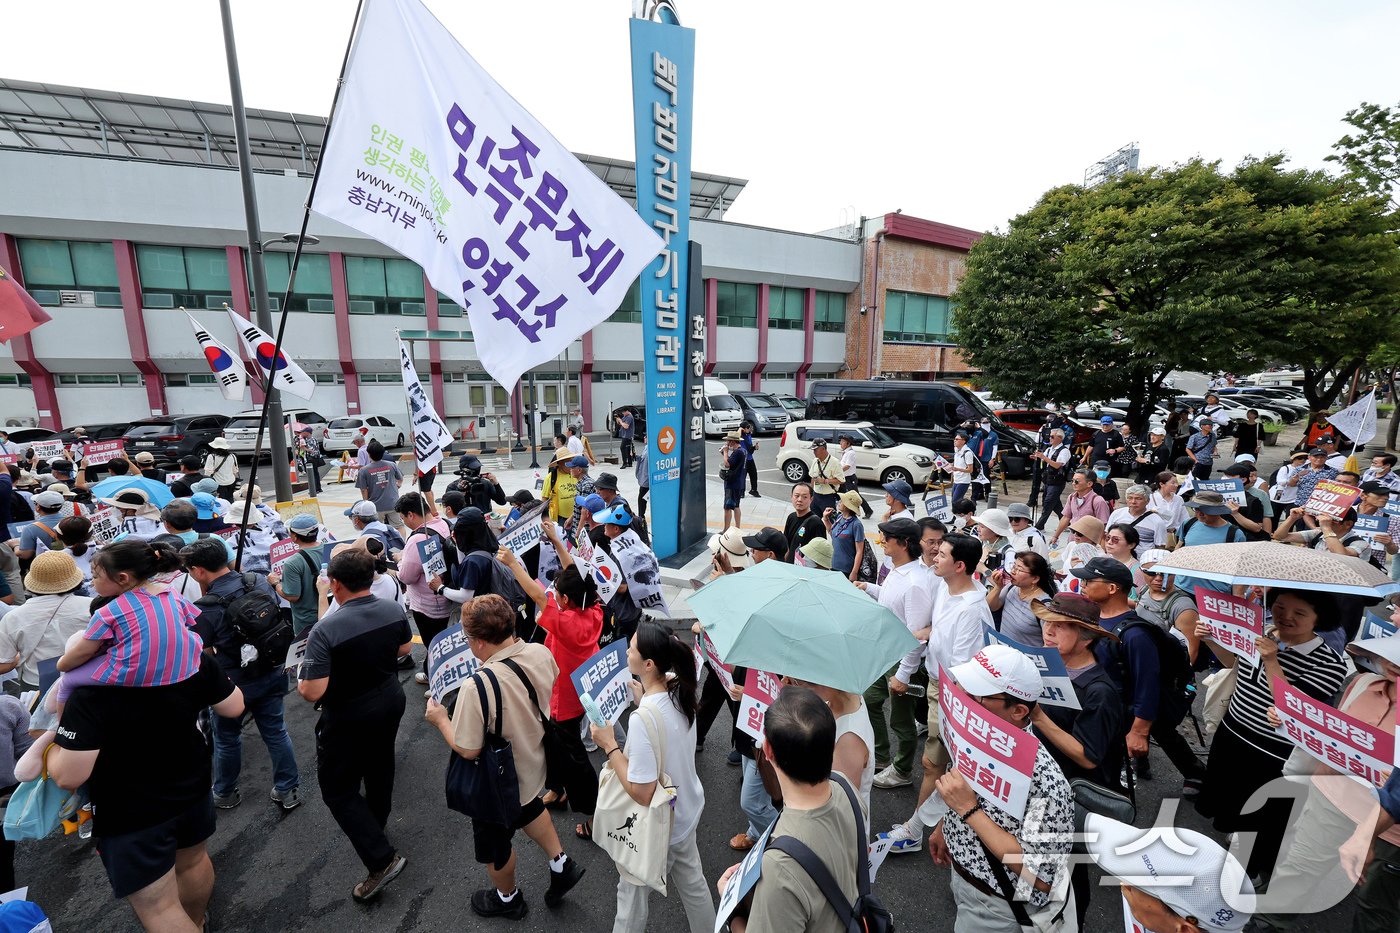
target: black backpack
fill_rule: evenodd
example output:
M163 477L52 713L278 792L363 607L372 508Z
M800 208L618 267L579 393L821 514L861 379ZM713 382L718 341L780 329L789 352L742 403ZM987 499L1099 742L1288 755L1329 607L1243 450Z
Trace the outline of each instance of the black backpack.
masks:
M1228 522L1229 526L1226 535L1225 543L1234 543L1244 536L1245 532L1239 526L1232 522ZM1186 536L1190 528L1198 522L1199 518L1193 517L1182 524L1178 539L1183 547L1186 542Z
M35 515L31 506L24 496L17 491L12 490L10 504L10 519L11 523L34 521Z
M499 559L485 551L472 552L485 556L489 561L491 566L490 581L484 589L480 580L474 591L475 596L494 594L503 597L518 614L523 616L526 605L532 603L512 573Z
M1155 644L1159 659L1159 709L1157 719L1174 728L1185 718L1194 696L1194 673L1186 646L1179 639L1152 623L1135 615L1116 630L1119 641L1110 642L1111 660L1110 676L1122 687L1125 707L1130 706L1134 691L1131 670L1123 644L1123 638L1131 629L1140 628L1148 632Z
M253 646L257 652L257 659L244 667L254 668L265 674L279 668L285 663L288 650L294 639L291 622L283 617L277 599L268 590L257 587L261 575L246 571L241 577L243 585L242 593L231 597L205 595L194 603L200 608L221 607L224 612L224 619L234 632L235 642L240 648L245 644Z
M843 776L833 772L832 779L842 787L853 809L857 831L854 843L857 854L857 895L853 903L848 901L831 873L818 856L805 844L791 836L782 836L769 840L768 847L785 853L795 860L819 888L837 915L844 929L850 933L893 933L895 926L892 914L871 891L868 846L861 806L852 788Z

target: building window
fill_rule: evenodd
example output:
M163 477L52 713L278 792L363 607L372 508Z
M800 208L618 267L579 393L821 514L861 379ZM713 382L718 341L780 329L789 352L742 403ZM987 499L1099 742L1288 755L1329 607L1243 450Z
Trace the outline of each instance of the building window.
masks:
M344 384L344 374L337 373L310 373L311 377L316 384Z
M815 331L840 333L845 331L845 319L847 296L843 294L829 291L817 291L815 304L814 327Z
M807 289L797 288L773 286L769 291L769 329L786 329L801 330L803 325L803 309Z
M580 403L580 390L578 384L571 383L566 386L566 395L567 404L570 408L577 407Z
M466 383L466 374L463 372L443 372L442 377L444 383Z
M137 244L136 251L143 307L154 308L174 308L179 306L212 310L221 309L224 303L233 304L226 251L222 249Z
M890 290L886 292L884 322L884 341L910 343L945 343L950 341L953 335L950 321L951 304L949 298Z
M623 372L603 372L601 375L601 382L634 382L639 381L639 376L637 373Z
M505 389L499 386L492 386L492 406L494 410L505 411L509 406L509 395Z
M469 387L469 406L472 411L482 411L486 406L486 387L482 385L473 385Z
M323 313L334 313L334 304L332 294L329 258L327 254L303 253L298 261L294 293L287 299L287 310ZM266 252L264 256L264 266L268 282L269 304L272 311L278 311L287 292L292 254L285 252ZM250 286L251 286L251 266L247 266Z
M717 283L717 312L716 323L720 326L747 327L757 327L758 285L722 281Z
M359 379L361 383L395 384L402 384L403 378L401 372L394 372L390 373L359 373Z
M32 385L31 377L24 373L17 374L11 373L9 374L0 374L0 386L13 386L28 387Z
M611 323L642 323L641 288L641 279L639 278L630 285L619 307L608 319Z
M717 372L713 378L725 382L746 382L750 380L751 376L751 372Z
M351 313L424 315L425 311L422 270L409 260L345 256L345 266Z
M212 373L167 373L163 375L165 386L172 387L208 386L216 385L215 379Z
M464 316L463 308L441 292L437 292L439 317L453 317L460 318Z
M26 288L39 304L56 308L62 305L60 290L91 291L96 307L120 308L121 300L112 243L107 242L25 239L17 240L20 257L21 271Z
M140 386L144 384L142 376L138 374L106 374L102 373L96 374L84 373L82 374L55 374L57 384L67 386Z

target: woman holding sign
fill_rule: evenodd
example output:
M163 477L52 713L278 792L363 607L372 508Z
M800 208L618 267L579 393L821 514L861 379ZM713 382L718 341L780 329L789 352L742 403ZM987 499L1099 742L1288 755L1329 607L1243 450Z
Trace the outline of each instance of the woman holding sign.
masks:
M706 795L697 773L694 758L697 704L695 668L691 649L659 623L646 619L638 627L627 652L628 668L640 683L631 684L637 709L629 723L626 748L619 748L613 727L593 724L592 735L627 794L642 807L650 806L659 779L665 775L675 787L670 845L666 855L666 877L684 906L691 933L710 933L715 927L716 913L697 847L696 832ZM649 889L624 877L619 878L614 933L641 933L647 928ZM651 729L644 727L643 716L653 724L662 741L660 751L652 744ZM620 827L600 827L600 831L617 831Z
M1223 665L1237 669L1237 687L1211 746L1204 786L1195 804L1200 815L1213 819L1216 831L1256 833L1247 868L1252 877L1267 877L1273 870L1287 823L1289 801L1276 799L1256 808L1249 803L1252 794L1282 775L1283 766L1294 746L1275 732L1266 715L1273 704L1272 680L1281 679L1319 701L1327 702L1340 687L1347 668L1338 654L1325 644L1317 632L1337 627L1335 604L1329 594L1300 590L1274 589L1267 599L1274 623L1251 645L1224 648L1211 639L1205 642ZM1212 630L1203 620L1196 629L1197 638L1208 639Z

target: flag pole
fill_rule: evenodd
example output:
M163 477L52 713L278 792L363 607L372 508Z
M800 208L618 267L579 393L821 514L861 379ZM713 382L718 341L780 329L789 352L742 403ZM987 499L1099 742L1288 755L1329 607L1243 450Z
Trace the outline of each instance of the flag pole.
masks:
M220 0L221 13L228 65L245 205L249 223L251 263L257 300L258 325L265 330L271 330L271 317L260 233L257 229L257 210L251 170L249 149L229 0ZM317 158L290 267L287 289L281 305L272 358L278 359L284 339L288 313L287 304L293 291L295 279L307 232L312 202L319 177L321 161ZM290 462L285 436L279 432L272 444L272 464L277 501L288 502L293 498L289 476ZM264 431L269 424L269 415L275 415L281 422L281 407L275 398L276 390L271 384L265 384L265 397L260 416L258 438L250 470L249 489L256 484ZM323 140L327 137L343 87L349 59L362 17L365 0L359 0L343 59ZM239 572L252 510L251 495L246 495L234 566Z

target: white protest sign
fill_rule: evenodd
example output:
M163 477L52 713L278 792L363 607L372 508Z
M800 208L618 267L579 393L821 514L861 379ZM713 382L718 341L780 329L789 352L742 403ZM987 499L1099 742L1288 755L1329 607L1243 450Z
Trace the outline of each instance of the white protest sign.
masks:
M716 907L716 924L714 933L722 933L726 928L728 923L740 901L752 890L761 876L762 856L775 821L763 831L757 841L739 864L738 870L733 874Z
M1207 480L1196 479L1194 486L1196 492L1211 491L1219 493L1226 502L1232 502L1243 507L1247 504L1246 494L1242 480L1238 478Z
M103 465L113 460L125 458L125 443L122 439L92 442L82 445L80 455L86 466L96 466Z
M722 662L714 645L708 634L702 631L699 642L700 648L713 673L717 676L727 692L734 686L733 671L733 666Z
M441 463L453 440L451 432L433 406L422 386L416 371L412 357L401 337L398 341L403 384L409 404L414 440L415 456L419 471L426 473Z
M630 596L639 609L657 611L669 616L670 612L661 593L659 564L655 555L633 530L629 529L612 541L612 552L625 578Z
M418 550L423 572L427 577L440 576L444 575L447 570L443 539L437 535L428 534L419 537L415 543Z
M641 217L499 85L463 48L419 0L377 0L365 7L320 162L319 181L312 209L373 237L421 266L433 286L467 309L481 364L500 386L514 386L524 371L559 356L571 342L609 318L632 283L663 247L663 242Z
M615 725L632 699L628 685L632 679L626 660L628 644L627 639L618 639L592 656L570 675L573 684L581 699L587 695L595 705L602 718L610 725Z
M1263 611L1261 606L1246 599L1197 586L1195 591L1200 623L1208 629L1206 637L1219 646L1238 656L1254 661L1258 658L1257 639L1263 635Z
M945 670L939 676L941 730L954 767L963 775L971 789L985 802L1018 819L1024 818L1040 740L995 715L970 698Z
M1384 545L1376 542L1376 536L1388 534L1390 521L1388 517L1382 514L1374 514L1370 515L1357 515L1352 531L1369 542L1372 550L1383 551Z
M39 440L26 445L33 451L35 457L40 460L51 460L63 457L65 453L65 448L62 440Z
M289 670L299 669L306 653L308 642L308 637L305 636L293 642L288 648L284 669Z
M451 625L434 637L428 648L428 666L429 688L433 698L442 704L448 695L462 686L478 669L480 663L471 651L460 623Z
M542 503L522 514L513 525L498 536L500 546L511 551L518 559L522 559L527 552L541 542L543 536L542 523L544 504Z
M1386 783L1394 766L1395 731L1371 725L1312 698L1279 678L1272 681L1274 702L1282 723L1277 731L1322 764L1371 788L1379 788Z
M91 532L94 542L100 546L110 543L122 533L122 518L115 508L108 507L97 510L89 516L92 526Z
M774 702L781 688L781 684L778 675L749 668L737 717L738 729L756 739L762 741L764 720L767 708Z
M1072 682L1062 658L1056 648L1026 646L988 626L984 628L989 644L1002 644L1013 648L1025 655L1035 664L1042 678L1042 693L1037 702L1046 705L1081 710L1082 706L1073 688Z
M539 574L537 579L546 590L551 585L557 573L562 567L558 553L548 540L541 540L540 545Z
M947 494L942 493L926 496L923 501L926 509L926 515L950 524L954 519Z

